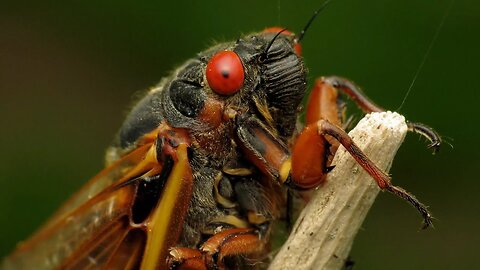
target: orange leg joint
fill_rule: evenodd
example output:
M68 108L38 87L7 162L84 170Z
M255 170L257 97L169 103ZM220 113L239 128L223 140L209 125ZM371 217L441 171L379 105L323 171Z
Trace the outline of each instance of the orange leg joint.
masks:
M237 132L240 147L242 147L246 158L250 161L261 171L273 179L296 189L309 189L319 186L325 181L327 173L333 168L330 164L331 158L339 144L343 145L360 166L372 176L380 188L388 191L404 199L417 208L423 217L426 227L431 223L431 216L424 205L419 202L415 197L404 190L391 184L390 177L377 167L358 147L343 129L339 127L341 124L337 101L337 90L349 96L362 109L367 112L384 111L372 102L352 83L339 77L328 77L317 80L308 102L307 115L307 125L297 137L293 145L291 155L286 147L271 134L268 127L262 124L259 120L252 116L239 120ZM432 147L439 146L440 138L434 131L423 125L409 123L415 132L422 134L432 142Z
M228 229L214 235L205 242L199 250L190 248L172 248L170 252L171 257L169 261L171 269L179 269L183 270L198 269L227 269L224 259L229 256L254 254L262 251L263 243L258 234L254 229L244 228L235 228L233 229Z
M292 154L292 163L290 185L299 188L309 188L319 186L325 179L325 175L331 168L327 160L327 156L335 153L329 153L330 145L328 141L333 139L345 147L346 149L362 168L366 170L374 179L380 188L388 191L404 199L413 205L421 214L424 219L425 226L431 225L431 216L424 205L418 201L415 197L404 190L391 184L390 177L376 166L358 147L343 129L338 126L339 120L338 111L334 109L336 105L336 88L350 96L363 110L368 112L379 111L383 111L383 109L377 106L366 97L361 92L354 84L344 79L336 77L330 77L328 78L323 78L317 81L310 97L307 110L307 126L299 135L294 144ZM434 134L430 139L435 142L437 138Z
M296 139L292 151L291 182L295 187L305 189L316 187L325 181L326 173L330 170L329 166L330 146L338 143L328 139L318 132L317 121L324 119L337 125L341 125L337 103L338 92L331 84L326 83L322 78L316 81L309 98L307 105L306 121L307 125Z
M324 83L330 85L343 93L356 103L358 107L366 113L376 112L380 112L385 111L383 108L377 105L366 96L357 85L347 79L335 76L320 78ZM407 125L410 131L418 134L424 137L431 142L427 147L433 149L434 154L438 151L442 141L441 137L438 133L428 126L422 123L414 122L407 121ZM325 118L333 123L338 124L329 119Z

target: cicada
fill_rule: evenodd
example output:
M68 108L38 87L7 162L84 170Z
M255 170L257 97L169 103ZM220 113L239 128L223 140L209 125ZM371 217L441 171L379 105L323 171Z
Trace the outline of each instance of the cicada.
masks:
M356 85L346 79L334 76L317 78L306 106L305 124L298 124L302 101L307 89L307 70L301 56L301 42L304 32L298 35L274 26L261 32L247 35L235 41L218 44L188 60L149 91L131 110L107 152L106 167L72 197L29 239L19 244L16 250L2 262L1 269L230 269L261 267L270 250L274 224L289 217L287 203L293 191L313 189L321 185L329 171L333 170L332 157L340 143L372 177L380 187L408 201L420 212L426 225L430 225L430 214L420 202L404 190L391 184L389 176L380 170L357 146L343 129L344 111L340 94L350 97L366 112L384 111L365 96ZM427 137L435 149L440 145L440 138L433 130L423 124L408 122L410 129Z

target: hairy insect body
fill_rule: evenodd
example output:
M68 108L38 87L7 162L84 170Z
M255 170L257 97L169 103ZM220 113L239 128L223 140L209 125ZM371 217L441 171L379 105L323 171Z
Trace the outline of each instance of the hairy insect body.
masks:
M194 181L192 198L182 198L189 201L189 207L178 246L195 248L199 246L206 237L226 228L256 228L263 239L267 237L272 222L280 217L286 197L284 188L269 179L245 158L241 148L236 144L239 140L237 133L242 128L249 144L257 144L253 148L268 152L267 145L262 146L263 142L252 137L248 130L256 126L247 126L253 120L263 123L263 127L278 138L277 142L286 148L294 132L298 107L306 87L305 70L302 60L292 51L291 41L286 37L279 37L266 55L262 55L266 44L273 38L274 34L248 36L236 42L220 45L199 55L197 59L191 60L178 69L169 79L163 81L149 92L131 111L119 132L115 143L110 150L110 163L114 162L115 154L119 159L122 153L137 147L136 142L164 121L173 127L187 129L192 139L191 151L189 153ZM204 71L208 61L217 51L230 50L239 55L245 68L245 81L242 89L233 96L221 96L212 91L204 80ZM235 115L225 115L232 111ZM239 112L243 113L240 119Z

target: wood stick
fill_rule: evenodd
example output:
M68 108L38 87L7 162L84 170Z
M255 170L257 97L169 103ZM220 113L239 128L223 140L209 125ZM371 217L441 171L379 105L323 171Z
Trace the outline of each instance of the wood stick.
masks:
M311 200L301 213L288 239L270 265L269 270L286 269L343 269L353 243L354 238L362 224L368 212L380 190L375 182L354 160L341 146L332 163L335 167L333 171L329 173L326 183L320 187L315 192ZM393 159L407 132L407 127L404 117L396 113L388 112L367 114L349 134L354 141L377 166L386 172L390 169Z

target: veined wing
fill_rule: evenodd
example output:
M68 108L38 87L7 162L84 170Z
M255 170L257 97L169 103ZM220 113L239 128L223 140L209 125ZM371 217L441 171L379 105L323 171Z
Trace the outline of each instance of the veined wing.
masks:
M132 168L112 184L79 206L54 217L50 222L28 241L20 245L17 250L4 261L1 268L6 270L15 269L141 269L147 270L167 267L168 249L176 244L180 235L192 192L193 178L187 154L187 144L181 142L178 147L169 154L174 166L164 166L156 161L156 156L151 154L156 150L155 144L150 144L148 149L142 150L143 158ZM165 183L158 192L163 193L147 218L138 224L132 223L132 208L136 201L140 184L140 178L153 175L158 176L160 182ZM113 172L115 168L107 168L101 175ZM117 164L122 164L123 159L129 159L128 154Z
M99 173L91 179L65 203L55 213L43 226L41 230L47 228L63 217L63 216L87 201L112 184L117 180L123 178L126 172L134 166L140 163L145 157L145 155L151 146L151 142L139 147L126 155Z
M128 219L130 209L135 193L135 185L128 185L112 191L108 190L102 192L86 202L81 206L60 218L52 225L43 229L26 242L20 244L16 251L12 254L3 262L2 269L53 269L57 267L68 257L74 252L88 239L94 238L96 234L119 223L121 219Z
M144 171L137 169L145 158L153 144L149 143L137 148L101 172L91 180L76 194L36 233L28 240L20 244L14 252L4 260L0 269L52 269L58 267L72 254L77 251L90 239L95 239L96 234L110 228L117 228L117 234L126 234L130 228L128 222L122 226L131 214L130 209L135 197L136 187L135 182L124 184L130 179L143 174ZM133 176L132 171L139 174Z

